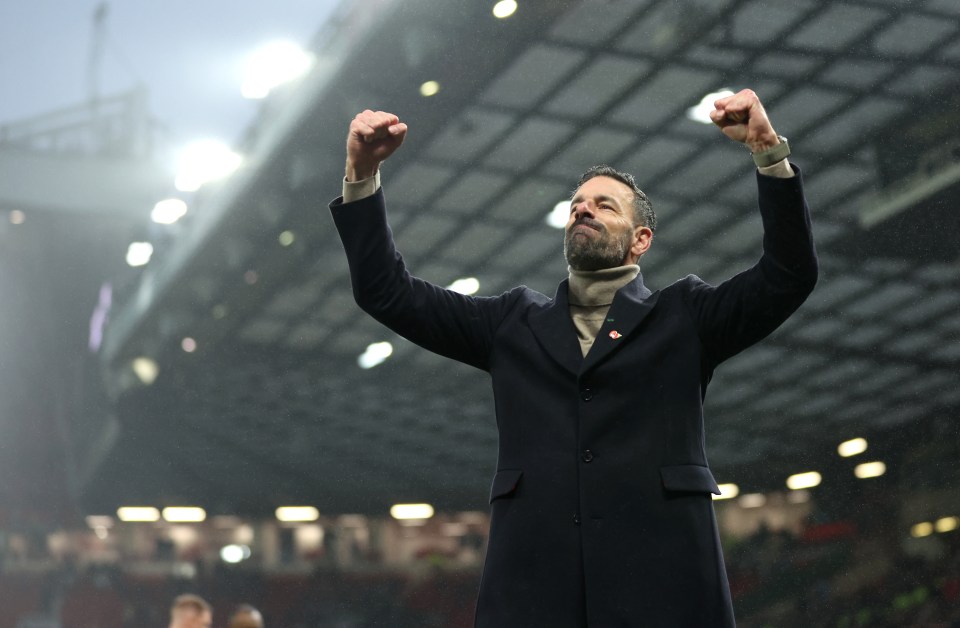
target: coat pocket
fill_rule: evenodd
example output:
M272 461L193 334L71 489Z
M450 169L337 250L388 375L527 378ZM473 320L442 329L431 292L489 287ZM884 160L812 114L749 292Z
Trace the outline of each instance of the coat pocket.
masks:
M686 464L688 465L674 465L661 467L660 471L663 487L670 491L695 492L706 492L720 495L721 492L709 468L701 465Z
M495 499L511 495L516 491L523 471L519 469L504 469L497 471L492 482L489 501L492 503Z

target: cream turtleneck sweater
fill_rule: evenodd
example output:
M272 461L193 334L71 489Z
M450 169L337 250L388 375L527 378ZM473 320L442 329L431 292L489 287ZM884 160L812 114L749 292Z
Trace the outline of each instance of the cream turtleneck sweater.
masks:
M635 279L640 272L639 265L632 264L623 266L593 271L581 271L569 269L568 297L570 314L576 328L583 357L587 355L603 323L618 290Z

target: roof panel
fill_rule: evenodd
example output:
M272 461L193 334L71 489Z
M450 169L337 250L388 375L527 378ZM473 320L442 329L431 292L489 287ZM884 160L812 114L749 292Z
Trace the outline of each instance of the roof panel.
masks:
M893 318L894 321L905 324L917 324L923 321L947 312L960 310L960 295L954 290L940 290L927 296L921 301L911 306L904 307L901 311L897 312Z
M781 132L788 137L793 133L798 133L815 122L828 119L830 113L843 103L848 100L849 96L837 91L808 85L788 94L768 109L771 120L775 122L777 130Z
M573 124L537 116L526 118L523 124L508 136L490 152L484 162L488 166L495 169L513 169L522 171L545 160L557 145L568 140L574 129Z
M421 205L443 185L453 177L454 172L451 168L434 164L427 164L419 162L415 162L403 168L400 172L392 176L387 172L382 173L383 183L385 190L389 186L389 195L399 202L414 205Z
M833 87L867 89L872 87L896 68L893 64L877 60L861 59L849 59L841 56L824 71L819 75L819 80Z
M891 328L884 325L874 324L858 326L849 332L838 338L838 343L846 347L850 347L867 350L875 348L879 342L893 333Z
M869 31L880 21L886 18L888 13L880 9L842 2L833 2L813 20L808 22L787 39L787 43L794 46L839 52L847 47L855 40Z
M818 212L828 213L831 202L840 197L848 195L851 191L875 185L876 181L874 172L856 163L846 162L833 167L818 175L812 177L806 187L808 201L811 206L817 207Z
M570 192L576 182L572 181L567 186L549 179L528 177L502 197L491 202L491 206L487 213L490 217L511 222L524 222L535 221L540 224L557 203L570 198Z
M785 51L771 51L760 57L754 64L754 71L784 77L798 77L808 74L815 67L823 62L823 58L816 54Z
M653 8L645 11L638 21L616 41L616 47L621 50L642 54L663 55L673 51L683 43L680 36L683 31L684 23L683 7L671 2L660 2Z
M748 152L740 145L730 141L716 142L711 148L700 152L682 164L679 170L674 172L671 177L654 188L654 192L661 189L680 196L702 196L723 181L739 176L749 176L750 172L755 169Z
M423 251L431 249L442 239L447 237L462 221L461 217L453 215L444 215L434 211L429 212L422 212L406 224L402 230L398 230L396 237L397 247L402 251L408 250Z
M650 4L650 0L623 0L616 2L598 2L594 0L584 0L556 22L549 34L550 38L578 45L599 46L607 46L610 38L627 23L632 20L633 16Z
M485 206L509 184L512 179L509 175L475 169L468 171L445 188L433 204L441 213L471 214L484 213Z
M960 77L960 70L943 66L925 65L920 65L903 74L898 76L887 85L887 91L902 97L909 98L919 94L927 95L948 89L955 89Z
M612 121L643 129L655 128L671 117L682 115L686 109L697 104L703 96L717 88L720 84L721 75L716 72L681 66L668 66L648 80L635 92L624 100L609 116Z
M594 165L612 162L636 141L632 133L609 128L597 127L591 127L575 138L573 142L566 146L560 154L542 167L543 172L562 178L568 178L573 179Z
M516 108L527 108L533 105L558 85L568 79L575 67L585 59L586 52L568 47L539 43L530 47L503 73L497 77L481 96L480 102Z
M799 142L804 149L827 153L839 150L844 146L859 141L863 137L873 132L891 119L903 113L909 107L908 103L879 97L875 97L856 103L853 107L838 115L830 117L822 124L810 130Z
M563 234L561 230L553 229L544 225L542 230L536 230L528 231L490 259L490 265L513 271L539 262L548 256L553 255L562 259Z
M460 264L477 264L488 260L493 257L493 252L499 247L509 231L509 228L483 223L477 223L457 233L450 243L441 250L440 256L447 260L454 260Z
M960 15L960 3L957 3L956 0L927 0L925 7L928 10Z
M883 286L871 295L847 306L844 314L866 318L870 318L880 315L886 316L895 312L894 308L922 296L922 289L909 284L902 283Z
M872 282L862 277L853 275L841 275L836 277L826 277L822 278L815 290L805 303L805 307L812 310L822 312L832 308L842 302L866 290L872 286Z
M794 24L813 8L814 4L811 0L755 0L744 4L730 19L731 38L736 42L744 42L754 44L772 42L779 39L793 28Z
M626 88L649 70L652 64L647 60L618 56L604 55L594 61L584 69L554 96L547 101L545 108L549 112L567 116L584 117L594 116L609 105L615 98L623 94Z
M435 138L426 149L425 153L431 159L442 162L467 162L476 158L477 154L494 142L515 120L515 116L501 111L493 111L474 107L467 110L449 123Z
M656 136L651 138L638 141L638 147L636 151L624 159L622 163L624 169L632 173L637 179L641 189L653 183L657 177L664 173L672 166L696 153L699 145L693 142L680 138Z
M886 28L873 38L873 48L880 53L890 55L918 55L930 49L955 33L957 25L952 21L945 20L941 17L914 15L907 14Z

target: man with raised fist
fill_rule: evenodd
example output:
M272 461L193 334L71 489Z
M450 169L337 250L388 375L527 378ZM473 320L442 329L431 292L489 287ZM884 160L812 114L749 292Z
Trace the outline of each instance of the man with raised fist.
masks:
M347 254L356 301L364 310L392 330L427 349L489 372L496 401L500 456L491 489L491 529L476 614L478 628L728 627L735 623L711 494L720 492L706 461L702 404L715 367L766 336L786 320L808 296L817 280L817 262L799 170L788 161L789 146L774 130L757 95L747 89L717 101L710 117L726 136L749 147L757 167L759 209L764 228L763 253L756 264L715 287L692 275L654 292L645 285L637 262L652 245L656 222L654 207L630 175L602 165L585 172L571 199L563 246L570 272L552 298L521 286L493 297L465 296L414 277L407 271L387 223L379 165L401 146L409 129L395 114L366 110L350 123L343 195L330 205Z

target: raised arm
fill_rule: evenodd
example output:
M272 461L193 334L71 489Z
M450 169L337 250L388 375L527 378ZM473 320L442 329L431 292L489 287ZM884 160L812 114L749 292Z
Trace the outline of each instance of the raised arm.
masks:
M749 89L716 101L711 118L727 137L744 144L751 150L758 165L759 206L764 229L762 257L754 266L715 287L693 277L688 278L685 284L691 310L700 331L701 340L713 365L717 364L771 333L799 307L813 289L818 275L818 264L812 236L809 210L805 201L800 173L783 157L767 165L759 166L789 151L775 131L757 95Z
M463 295L414 277L409 273L395 244L387 222L384 195L379 186L379 167L403 142L408 128L395 114L367 110L357 115L351 123L348 134L344 197L333 201L330 207L347 255L354 297L362 309L390 329L429 350L483 369L487 369L493 336L500 321L516 298L509 293L496 297L475 297Z

